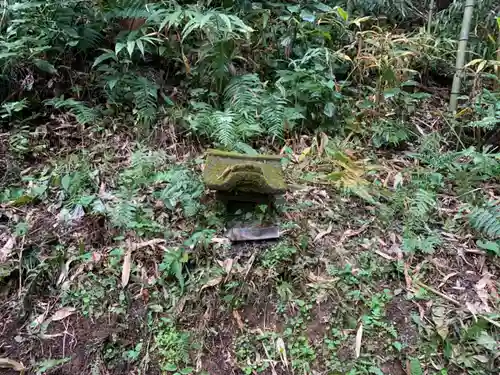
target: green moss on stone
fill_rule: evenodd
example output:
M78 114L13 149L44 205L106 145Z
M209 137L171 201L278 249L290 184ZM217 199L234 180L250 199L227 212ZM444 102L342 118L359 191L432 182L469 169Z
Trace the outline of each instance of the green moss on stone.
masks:
M287 186L284 180L279 156L269 156L265 155L253 156L215 150L210 150L208 153L203 176L206 185L211 189L223 191L235 191L250 192L266 194L279 194L284 192Z
M213 156L228 157L240 159L257 160L281 161L282 157L278 155L252 155L242 154L235 152L224 151L220 150L210 149L206 151L208 156L212 155Z

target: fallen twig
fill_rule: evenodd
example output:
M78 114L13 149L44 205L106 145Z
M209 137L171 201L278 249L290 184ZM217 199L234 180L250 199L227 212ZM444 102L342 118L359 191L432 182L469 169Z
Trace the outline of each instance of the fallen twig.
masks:
M414 283L423 288L439 296L456 305L457 306L462 306L462 304L458 301L439 291L432 287L425 284L420 281L416 280L414 280Z
M462 306L462 304L458 301L437 290L436 289L421 282L417 280L414 280L415 284L439 296L456 305L457 306ZM483 315L478 316L482 318L491 324L499 328L500 328L500 323L496 321L495 321L488 317Z

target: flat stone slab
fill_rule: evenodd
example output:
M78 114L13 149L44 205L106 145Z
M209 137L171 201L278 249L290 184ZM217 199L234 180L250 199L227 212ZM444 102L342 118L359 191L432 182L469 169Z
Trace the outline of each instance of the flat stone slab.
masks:
M281 194L285 192L287 188L283 175L280 156L259 155L255 156L217 150L208 150L203 176L204 181L207 187L211 189L220 191L241 192L265 194Z

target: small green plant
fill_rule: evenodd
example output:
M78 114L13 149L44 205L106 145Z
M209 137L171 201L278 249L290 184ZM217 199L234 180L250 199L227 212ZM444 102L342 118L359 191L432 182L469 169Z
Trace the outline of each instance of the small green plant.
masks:
M372 123L372 142L374 146L378 148L385 147L398 147L411 138L411 133L406 124L400 121L394 121L383 120Z
M68 290L63 293L62 300L63 305L75 307L79 308L81 313L87 317L98 317L109 311L109 305L113 302L112 297L117 291L117 282L115 277L108 277L90 272L81 277L77 283L73 283Z
M204 186L199 176L185 168L172 168L165 173L161 174L161 179L168 184L163 190L156 192L156 196L164 202L166 208L173 211L179 206L182 210L184 216L191 217L195 215L201 207L199 199L204 191ZM156 178L160 178L157 174Z
M26 127L22 127L14 131L10 134L9 139L9 148L13 154L21 155L25 155L32 151L30 144L30 130Z
M27 108L27 101L28 100L24 99L23 100L14 102L5 102L1 105L0 110L0 118L3 119L9 118L13 116L16 112L19 112L26 108Z
M62 365L69 362L71 359L71 357L64 357L66 358L56 359L50 359L44 360L35 364L36 373L34 374L38 375L42 375L45 374L51 370L53 370Z
M406 231L403 238L402 249L406 252L412 253L421 251L423 253L432 254L438 246L442 243L442 239L438 233L429 232L428 234L416 234L411 231Z
M275 343L278 338L277 334L273 332L263 332L263 333L256 335L243 334L238 336L233 343L234 348L238 365L244 374L247 375L264 373L270 366L270 360L276 360L277 358L275 346Z
M154 343L156 352L159 358L162 370L169 372L178 372L182 374L189 373L182 370L189 362L189 351L191 347L190 335L188 332L180 331L176 328L174 323L170 320L162 317L155 328Z
M277 244L266 249L262 255L261 261L263 266L266 268L272 269L274 268L281 269L284 265L293 261L293 256L296 254L297 250L294 246L285 241Z
M309 343L308 338L303 336L299 336L291 339L291 343L288 344L288 354L291 358L291 364L294 369L299 371L304 374L310 372L312 363L315 361L317 355L314 350Z
M184 288L185 282L183 271L184 266L187 262L189 258L187 253L180 249L169 249L164 253L163 260L159 266L159 270L164 273L166 277L175 277L179 284L182 292Z
M131 362L134 362L138 360L141 354L143 346L143 344L144 343L140 342L136 344L134 348L123 353L123 357L127 360Z

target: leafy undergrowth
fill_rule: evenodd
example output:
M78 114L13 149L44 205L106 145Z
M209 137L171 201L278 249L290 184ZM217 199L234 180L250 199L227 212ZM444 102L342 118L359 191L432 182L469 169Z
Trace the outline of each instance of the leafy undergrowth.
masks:
M435 135L424 136L411 152L389 155L322 135L296 144L293 140L282 150L284 169L291 189L274 209L259 205L251 215L254 220L277 219L283 232L279 242L230 244L223 236L226 218L225 209L202 184L203 153L191 147L169 147L158 138L138 145L129 134L98 132L89 127L75 142L70 125L52 134L51 141L61 145L56 157L39 156L29 165L18 160L19 174L9 176L1 197L0 276L2 299L0 310L0 357L15 360L1 365L35 374L316 374L492 374L499 368L500 304L498 294L500 214L498 176L500 169L500 155L471 149L439 152L441 145Z
M221 374L408 374L497 374L500 367L500 300L498 295L500 256L500 136L499 15L498 0L476 1L467 46L467 65L455 71L456 52L465 5L465 1L364 0L334 1L118 1L6 0L0 6L0 370L1 374ZM280 154L290 191L273 205L258 205L248 212L231 212L203 185L204 150L209 147L252 154ZM245 222L277 222L282 232L279 241L231 243L223 235L235 218ZM462 81L457 112L447 107L453 76Z

